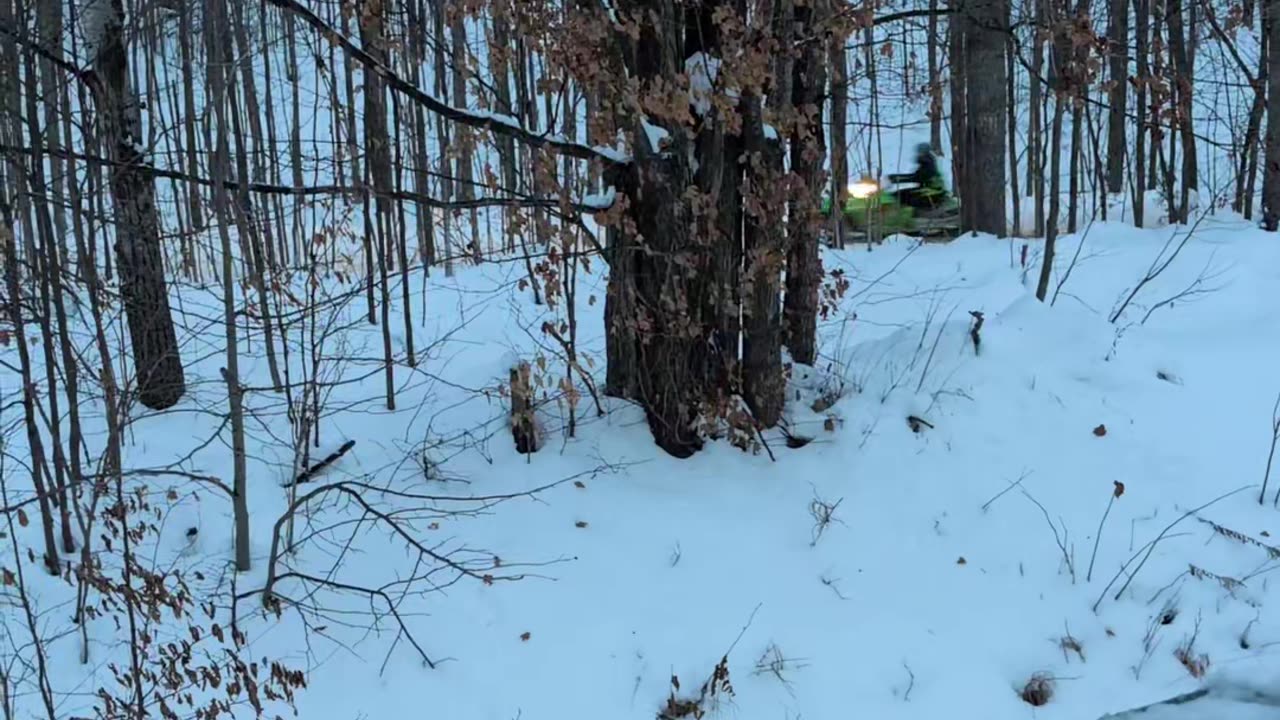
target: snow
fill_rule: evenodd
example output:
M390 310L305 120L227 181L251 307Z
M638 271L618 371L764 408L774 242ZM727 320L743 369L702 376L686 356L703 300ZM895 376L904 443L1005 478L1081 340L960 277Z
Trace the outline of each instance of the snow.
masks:
M699 115L705 115L710 111L718 77L721 63L720 59L701 52L696 52L685 60L685 75L689 78L690 96L690 103ZM730 97L736 96L730 91Z
M846 272L850 292L821 324L821 361L793 368L787 427L812 442L792 450L778 429L764 434L771 451L749 454L716 442L688 462L657 452L638 409L606 398L603 418L582 401L577 438L565 438L564 403L553 396L563 367L537 329L565 312L533 304L519 262L495 262L410 282L419 366L396 368L397 411L382 405L381 328L368 326L347 287L326 276L321 291L335 320L322 374L336 379L312 462L354 439L357 445L323 475L444 496L413 520L434 547L492 572L524 573L523 581L487 583L443 574L401 598L408 625L439 666L427 669L379 605L325 591L314 598L333 613L325 620L291 609L277 619L244 602L240 619L254 657L283 658L308 672L309 687L298 695L299 717L320 720L396 717L417 706L450 720L654 718L677 675L687 698L726 655L735 693L709 716L743 720L956 717L1087 720L1151 705L1140 720L1276 719L1277 709L1229 689L1276 677L1280 619L1270 612L1280 514L1271 504L1280 480L1272 477L1264 506L1255 501L1267 462L1280 356L1280 245L1248 223L1223 212L1200 218L1186 247L1161 275L1143 286L1114 324L1107 319L1188 228L1170 228L1160 191L1145 196L1148 230L1132 228L1132 193L1109 198L1108 222L1095 221L1091 198L1082 196L1078 234L1060 237L1049 306L1034 300L1040 241L965 237L946 245L921 245L898 235L881 246L824 252L824 267ZM230 478L218 293L184 285L173 297L192 394L167 415L134 411L124 464ZM158 538L139 553L156 566L205 575L195 587L227 616L232 513L227 498L180 477L162 476L145 483L163 512ZM238 591L262 587L272 525L284 510L295 459L282 396L270 393L259 330L246 318L242 375L250 388L249 477L254 569L236 579ZM69 584L28 573L27 581L51 644L54 687L68 697L58 716L90 715L91 688L113 683L107 663L121 660L118 630L106 616L90 625L91 665L80 666ZM390 532L365 526L342 558L320 541L287 560L291 566L374 584L402 582L416 561ZM850 177L910 169L910 148L928 136L918 108L883 99L876 127L905 129L850 138ZM544 356L543 450L526 458L512 449L503 386L514 363ZM576 306L583 365L603 380L605 269L582 273ZM720 60L695 54L685 63L694 106L708 112ZM1033 710L1017 694L1035 672L1055 677L1051 702ZM1173 652L1193 635L1195 652L1210 658L1208 678L1194 679ZM325 504L307 515L308 528L344 528L351 509ZM28 647L2 588L2 647ZM85 406L90 458L99 460L104 430L92 396ZM89 314L71 302L86 362L95 361ZM1207 142L1199 144L1206 180L1232 160ZM13 377L2 375L0 418L15 423ZM591 149L612 162L630 161L622 139ZM304 136L324 142L330 125L304 112ZM37 693L15 694L21 719L41 714ZM1219 103L1217 84L1197 91L1197 118ZM612 186L581 201L589 208L611 207L618 193ZM9 434L3 453L25 460L25 438ZM979 352L973 351L970 310L984 313ZM88 30L108 3L88 2L81 16ZM1177 705L1153 705L1202 687L1204 698ZM398 306L389 322L397 348L406 340ZM1256 65L1257 41L1243 31L1240 52ZM511 115L459 109L516 128ZM863 127L868 103L856 103L849 124ZM1206 187L1196 207L1212 209L1219 194ZM15 495L27 478L5 462ZM0 344L0 362L16 365L15 348ZM184 627L160 626L162 639L183 637ZM835 507L832 522L816 532L823 507ZM1035 214L1025 199L1020 214L1027 231ZM318 163L306 181L332 181ZM1228 141L1226 123L1203 132ZM930 423L913 433L908 415Z
M611 185L602 193L595 193L584 196L582 203L586 207L599 210L607 209L613 206L617 196L617 191L615 187Z
M613 147L601 145L597 145L592 147L593 152L612 162L625 164L631 162L631 157L623 150L618 147Z
M1031 297L1037 269L1017 266L1021 242L969 236L943 246L896 238L877 248L826 252L823 263L848 273L851 291L822 325L822 360L793 376L788 427L813 442L790 450L778 430L765 433L776 462L716 442L687 462L657 452L637 409L612 401L603 419L581 405L579 436L568 440L555 401L539 413L545 448L528 458L513 451L500 394L477 392L504 383L514 358L533 356L525 328L555 316L518 289L519 264L491 263L427 282L428 316L415 319L418 347L435 342L418 371L398 370L398 411L380 406L381 374L336 389L317 459L350 438L358 444L326 474L465 498L549 489L463 516L433 510L434 529L418 528L443 548L529 577L491 585L470 580L403 599L410 626L439 667L428 670L382 616L373 635L364 616L310 632L295 611L276 619L245 610L241 620L255 656L292 658L310 673L298 710L306 718L390 717L428 696L434 713L451 718L653 718L678 675L684 695L701 684L726 652L735 694L712 717L946 717L960 704L994 720L1032 716L1016 691L1036 672L1057 677L1054 699L1034 716L1089 720L1200 687L1173 654L1191 635L1216 674L1266 663L1280 626L1272 613L1267 552L1214 533L1207 520L1269 545L1280 532L1280 512L1256 502L1257 487L1221 499L1176 525L1134 576L1107 586L1130 558L1187 511L1263 479L1280 346L1280 307L1269 299L1280 276L1280 247L1236 219L1207 219L1167 272L1145 286L1115 325L1106 321L1175 232L1097 222L1067 277L1080 236L1063 236L1053 286L1066 279L1052 307ZM152 484L153 492L175 489L154 554L162 562L217 578L230 550L230 510L225 498L175 478ZM292 454L279 396L253 391L249 458L255 568L237 581L240 590L261 586L272 524L282 509ZM139 416L126 455L128 467L158 467L183 456L220 426L218 414ZM216 296L186 288L180 306L194 396L180 407L216 402L221 338L193 319L218 308ZM358 533L339 576L386 583L411 572L414 562L387 532ZM579 337L602 378L601 274L588 274L579 293ZM377 353L380 331L357 323L347 333L348 378L366 373L355 359ZM54 643L59 688L84 682L73 633ZM187 471L230 477L226 445L212 442L182 464ZM1223 274L1215 292L1160 306L1209 267ZM313 546L288 562L322 571L335 561L327 550ZM1098 525L1118 480L1125 485L1103 528L1091 580L1086 575ZM113 629L102 623L91 628L96 659L108 658ZM1143 638L1168 601L1179 610L1171 625L1158 625L1149 655ZM320 593L328 607L368 612L364 599ZM41 584L35 597L45 608L67 596L64 584ZM253 386L265 385L265 363L253 355L242 370ZM1187 574L1191 566L1245 583L1230 592L1212 579ZM814 503L837 504L832 522L817 534ZM979 353L970 338L971 309L985 313ZM310 519L319 527L344 515L341 508L325 507ZM1059 645L1067 635L1080 642L1085 662ZM420 448L431 463L425 479L412 461ZM819 396L837 400L822 412L810 408ZM913 433L908 414L931 424ZM226 579L205 590L227 593Z
M1106 715L1102 720L1216 720L1220 718L1230 718L1234 720L1277 720L1280 716L1280 695L1276 694L1274 687L1259 688L1219 678L1215 678L1206 683L1205 687L1161 702L1124 712Z
M670 133L664 128L644 120L642 123L646 135L650 150L655 153L662 153L666 148L666 144L670 139Z

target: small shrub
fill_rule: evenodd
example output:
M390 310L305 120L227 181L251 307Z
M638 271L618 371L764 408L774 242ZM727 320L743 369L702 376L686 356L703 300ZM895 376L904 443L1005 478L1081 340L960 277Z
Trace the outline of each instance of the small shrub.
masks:
M1188 643L1178 647L1174 653L1176 658L1193 678L1200 679L1206 674L1210 664L1209 655L1202 653L1196 653L1192 645Z
M732 697L734 693L727 663L727 654L716 665L711 676L700 688L696 697L681 698L677 697L680 687L678 676L673 675L671 679L671 691L664 705L657 715L657 720L685 720L689 718L700 720L713 710L721 697Z

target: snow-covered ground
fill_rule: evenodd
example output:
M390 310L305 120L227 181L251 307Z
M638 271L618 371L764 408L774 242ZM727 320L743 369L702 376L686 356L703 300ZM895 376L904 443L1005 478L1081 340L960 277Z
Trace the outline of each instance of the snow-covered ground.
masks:
M383 604L285 579L277 590L322 609L264 616L255 599L239 603L251 656L284 660L308 672L298 716L325 720L426 715L460 720L653 718L672 695L692 698L725 657L734 694L722 695L711 716L757 720L869 717L1095 718L1195 690L1207 678L1275 678L1280 627L1269 586L1280 552L1280 512L1272 504L1279 478L1258 505L1280 379L1280 245L1246 224L1219 215L1188 231L1098 224L1061 241L1049 306L1033 298L1040 246L1032 241L1022 268L1022 242L970 236L942 246L903 239L824 254L826 269L842 268L852 285L823 324L819 367L795 369L787 427L810 443L792 449L777 430L754 455L719 441L685 462L658 452L637 409L607 399L604 417L584 398L576 439L563 435L563 403L549 401L539 412L545 447L530 457L513 451L501 393L514 355L532 360L544 313L520 287L521 263L491 263L412 287L418 348L433 344L416 369L397 368L397 411L381 406L380 329L357 323L329 343L350 383L334 389L316 457L357 441L315 484L350 479L430 498L382 498L432 550L467 569L428 572L388 529L339 501L317 505L298 523L301 546L288 567L354 584L387 585L408 630L437 667L427 668ZM177 408L131 425L126 467L160 467L181 458L184 472L230 479L231 457L223 424L218 297L186 288L176 302L192 391ZM173 476L145 480L161 512L158 543L144 550L156 565L201 574L196 590L225 607L230 590L230 501L203 485ZM286 505L293 455L282 397L264 389L249 392L249 485L255 568L235 581L239 592L261 587L274 524ZM92 662L80 667L76 634L52 641L55 690L74 693L107 680L118 634L106 618L91 627ZM586 367L603 378L603 276L581 277L577 308ZM68 613L55 611L74 591L29 569L27 580L50 638L69 627ZM261 342L253 341L244 371L252 388L268 385ZM1033 709L1019 695L1036 674L1053 679L1048 703ZM1109 322L1146 273L1181 245L1178 255ZM73 693L60 711L76 717L92 700ZM549 388L565 370L548 355ZM984 314L976 352L971 311ZM160 627L162 639L187 629Z

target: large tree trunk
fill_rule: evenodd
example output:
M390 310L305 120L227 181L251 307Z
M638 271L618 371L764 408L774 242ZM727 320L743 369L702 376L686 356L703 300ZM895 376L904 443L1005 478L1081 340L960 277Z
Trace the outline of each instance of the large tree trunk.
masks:
M725 397L734 386L740 370L745 382L753 369L738 362L739 343L751 342L742 336L750 327L751 306L744 306L739 284L743 279L743 174L742 161L744 128L732 125L732 113L714 106L698 119L694 144L697 164L693 179L699 193L714 200L709 207L698 207L696 241L709 249L710 278L702 310L710 335L711 356L706 381L712 392ZM699 5L685 8L684 55L687 59L701 53L703 58L720 58L724 53L719 25L715 22L716 12L731 5L725 0L705 0ZM775 292L781 275L774 275ZM708 72L704 64L698 71Z
M670 145L664 149L649 146L642 118L623 111L622 123L635 135L632 164L608 168L605 181L619 190L619 206L614 209L608 299L610 390L632 394L644 410L656 444L674 457L689 457L703 445L697 422L710 394L706 381L713 376L715 318L706 318L707 299L722 283L715 275L715 255L707 238L696 237L699 214L691 210L688 189L697 184L690 164L697 146L680 127L668 127ZM671 82L685 68L677 54L683 46L684 9L671 0L648 3L625 69L642 90ZM619 11L631 11L638 2L626 2ZM613 371L616 362L629 376ZM661 119L650 117L647 122L654 125Z
M124 0L100 0L108 5L105 12L90 14L100 26L86 30L87 35L98 39L95 58L98 119L114 168L110 174L110 190L115 209L115 247L120 276L120 288L129 329L139 401L146 407L157 410L173 406L185 393L185 378L169 303L159 235L159 221L154 199L154 178L143 156L139 103L128 82L128 52L124 42Z
M1264 227L1270 231L1275 231L1280 225L1280 2L1273 0L1265 4L1264 23L1269 40L1269 53L1266 59L1268 74L1267 84L1268 102L1265 159L1265 167L1263 177L1263 204L1262 208Z
M629 254L630 276L610 280L631 285L633 316L614 320L632 325L635 343L623 351L635 354L637 394L657 446L677 458L690 457L703 444L696 424L706 395L704 384L708 362L708 344L698 296L712 279L694 270L705 261L688 231L692 225L682 196L690 181L684 159L674 153L667 156L636 157L627 186L620 177L611 183L626 192L632 203L630 217L635 223L636 236L624 232L619 251Z
M971 17L967 26L966 103L968 123L967 156L970 165L965 172L970 191L965 198L965 207L969 208L967 229L991 233L1003 238L1007 232L1006 209L1006 121L1005 108L1008 101L1006 84L1005 37L1008 24L1008 0L965 0Z
M816 325L822 272L818 238L821 226L818 203L825 183L823 167L826 150L822 120L823 89L825 85L825 67L822 49L818 43L806 42L795 65L791 91L798 124L791 136L791 169L801 182L793 191L787 218L788 247L784 317L784 341L794 362L811 366L817 359ZM800 37L807 37L819 28L818 15L825 7L826 2L808 2L795 7L795 32ZM790 35L783 38L790 44Z
M1106 184L1108 193L1123 192L1127 121L1126 112L1128 88L1128 0L1110 0L1110 18L1108 26L1109 73L1110 77L1106 171Z
M758 423L766 428L775 425L781 416L785 400L785 380L781 367L784 316L780 313L779 300L783 267L794 255L787 252L787 230L795 227L779 220L787 214L787 195L780 190L785 181L784 150L780 135L766 122L791 114L794 100L799 99L805 91L793 85L802 71L791 54L783 52L772 56L772 85L769 89L768 115L761 97L749 92L740 105L745 138L746 162L743 195L743 313L742 378L743 397ZM802 21L792 0L781 0L774 8L772 22L773 38L785 48L790 45L795 27ZM802 234L792 236L793 241L806 242ZM808 51L800 63L808 62Z
M782 319L778 308L782 266L786 259L784 226L779 220L785 213L785 198L777 190L784 176L783 151L778 136L766 137L760 99L752 97L744 102L744 128L746 133L748 160L744 190L744 218L743 237L744 259L744 295L742 367L743 396L756 419L763 427L773 426L780 419L785 399L785 380L781 371Z
M943 109L943 89L938 54L938 18L939 0L929 0L929 15L927 21L927 36L926 41L928 86L930 99L929 112L931 148L935 154L941 154L943 150L941 136ZM840 66L838 70L844 78L844 62L843 37L836 35L840 42ZM837 68L834 62L835 56L833 51L832 61L833 84ZM836 102L833 95L832 102Z

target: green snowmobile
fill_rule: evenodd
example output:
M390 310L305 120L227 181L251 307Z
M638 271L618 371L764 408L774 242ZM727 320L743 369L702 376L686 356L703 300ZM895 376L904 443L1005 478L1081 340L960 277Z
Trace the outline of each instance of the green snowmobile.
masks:
M914 173L889 175L889 180L894 183L914 183L914 187L904 187L893 190L884 189L873 180L866 178L849 186L841 218L846 241L880 242L884 236L897 233L917 236L931 240L950 240L959 234L959 201L947 191L928 144L918 147L917 158L918 168ZM831 217L832 201L829 193L822 198L821 211L824 217Z

